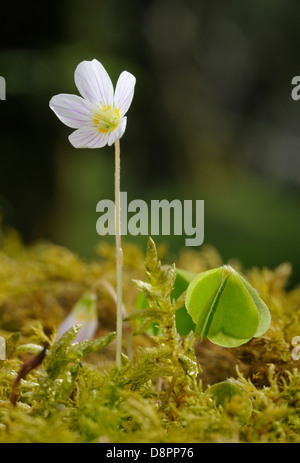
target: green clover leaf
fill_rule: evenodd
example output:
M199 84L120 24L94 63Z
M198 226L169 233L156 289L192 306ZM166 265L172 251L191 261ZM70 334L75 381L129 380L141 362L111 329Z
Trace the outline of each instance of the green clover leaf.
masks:
M186 306L184 306L177 310L175 314L176 325L176 329L180 336L187 336L190 332L195 330L195 325L191 317L187 311ZM174 284L174 288L172 294L172 298L177 299L188 287L190 283L195 276L196 275L185 270L180 269L176 269L176 279Z
M209 386L205 392L205 395L211 397L215 400L217 406L222 406L228 412L230 412L235 415L242 424L248 422L251 416L253 410L252 403L250 399L237 385L228 380Z
M226 347L236 347L247 342L253 337L258 337L265 333L269 327L271 319L269 309L259 296L255 289L241 276L235 270L229 266L224 266L219 268L203 272L194 277L188 287L185 302L187 311L195 324L195 334L199 336L202 341L207 338L214 343Z

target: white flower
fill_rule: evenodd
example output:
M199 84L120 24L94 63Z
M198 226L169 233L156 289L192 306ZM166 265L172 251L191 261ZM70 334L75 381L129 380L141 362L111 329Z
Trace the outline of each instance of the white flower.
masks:
M79 64L75 71L75 83L82 97L76 95L64 94L60 94L53 97L49 102L50 107L61 121L66 125L72 128L76 129L69 137L71 144L76 148L99 148L108 144L110 147L116 140L121 138L125 130L127 119L125 116L129 108L132 101L136 79L133 75L126 71L121 73L117 82L115 92L110 77L101 63L95 59L91 61L84 61Z
M96 303L97 299L95 294L91 293L85 293L77 302L74 306L69 314L64 320L61 324L58 329L58 333L59 337L63 335L66 331L70 329L72 326L80 324L81 326L80 330L75 339L74 342L79 342L83 340L88 340L92 339L96 332L98 326L97 309Z

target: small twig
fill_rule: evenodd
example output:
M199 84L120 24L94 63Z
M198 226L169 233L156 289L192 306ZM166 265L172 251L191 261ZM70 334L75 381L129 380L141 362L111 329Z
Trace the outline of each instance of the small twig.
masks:
M158 392L162 390L163 380L161 376L159 376L158 378L157 376L156 383L156 391Z
M173 376L166 393L166 400L169 400L170 397L172 392L173 392L176 381L179 375L180 369L180 367L178 367Z
M46 343L40 353L39 353L34 357L23 365L16 378L13 384L11 393L10 398L10 402L15 406L18 398L17 389L19 385L21 380L32 370L38 367L42 362L45 356L48 346L49 348L49 343Z

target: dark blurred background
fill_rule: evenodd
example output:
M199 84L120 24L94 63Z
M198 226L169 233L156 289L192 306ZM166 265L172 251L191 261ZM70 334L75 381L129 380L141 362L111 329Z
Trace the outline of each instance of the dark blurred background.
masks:
M299 282L300 272L299 238L300 174L300 103L291 98L292 78L300 74L300 1L265 0L213 2L197 0L53 0L48 2L7 3L1 6L0 75L6 78L7 100L0 103L1 128L0 201L3 223L15 226L27 242L45 238L69 247L83 257L90 258L99 239L96 233L96 203L102 199L113 199L114 163L114 147L106 147L100 150L75 150L66 138L72 131L58 120L48 106L50 98L57 93L78 93L74 83L74 69L80 61L96 58L105 66L115 83L121 71L125 69L137 76L136 92L128 116L127 130L121 141L121 189L128 192L128 199L142 199L150 204L150 199L205 199L205 244L214 244L224 259L238 258L244 266L275 266L283 262L292 262L295 282ZM184 244L185 237L171 237L168 241L172 252L177 252ZM148 237L127 237L145 246Z

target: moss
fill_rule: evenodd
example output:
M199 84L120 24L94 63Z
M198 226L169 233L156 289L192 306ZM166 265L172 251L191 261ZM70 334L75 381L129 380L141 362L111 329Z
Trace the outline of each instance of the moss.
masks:
M160 262L170 260L165 247L157 249L151 240L145 257L138 246L124 243L124 300L132 333L132 359L124 355L121 370L115 367L114 355L115 304L103 281L115 286L114 248L101 241L96 250L97 256L93 262L86 262L66 249L47 242L25 247L14 230L10 230L1 234L0 267L0 335L6 339L6 360L0 360L0 442L71 442L76 443L95 442L106 443L157 442L165 443L230 442L300 442L300 378L298 362L292 359L292 338L300 334L300 288L287 289L291 272L290 265L284 264L273 270L253 268L245 272L237 262L230 264L240 271L257 290L271 311L272 323L266 334L234 349L221 348L208 341L196 342L192 333L182 338L178 335L175 325L175 313L184 303L184 295L173 301L171 295L176 275L174 264L166 268ZM98 330L93 340L73 344L79 327L75 326L58 339L57 328L84 291L92 289L97 293ZM175 260L176 266L192 272L204 271L222 264L221 258L214 248L204 246L199 252L183 250ZM44 345L48 346L42 363L27 371L18 384L16 406L10 400L14 383L22 367L40 354ZM221 401L209 393L209 386L224 381L231 385L230 390L237 391ZM143 322L135 308L139 290L145 292L150 306L143 310ZM155 337L145 333L147 327L154 322L158 328ZM127 352L126 335L122 351ZM249 413L242 413L246 403Z

